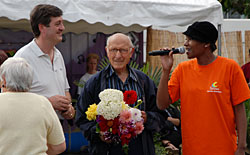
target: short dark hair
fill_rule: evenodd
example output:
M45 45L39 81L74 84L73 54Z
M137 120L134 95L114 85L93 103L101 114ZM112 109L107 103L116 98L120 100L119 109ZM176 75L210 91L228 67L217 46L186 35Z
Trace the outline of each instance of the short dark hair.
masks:
M41 24L46 25L44 26L49 27L49 23L51 22L51 17L59 17L63 15L63 13L61 9L55 6L47 4L40 4L36 6L35 6L33 10L31 11L30 16L30 22L33 33L35 37L38 37L40 35L40 31L38 25Z

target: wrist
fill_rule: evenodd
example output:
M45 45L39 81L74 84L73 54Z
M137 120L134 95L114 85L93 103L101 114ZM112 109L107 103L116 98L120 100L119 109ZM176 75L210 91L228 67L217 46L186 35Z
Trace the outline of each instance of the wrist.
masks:
M242 150L246 150L247 146L247 144L239 144L237 147L237 149Z

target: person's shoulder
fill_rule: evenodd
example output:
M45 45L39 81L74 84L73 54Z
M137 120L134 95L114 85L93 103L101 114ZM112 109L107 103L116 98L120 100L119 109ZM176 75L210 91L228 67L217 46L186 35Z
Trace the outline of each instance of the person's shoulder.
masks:
M178 64L177 67L178 68L190 68L191 67L192 68L198 64L197 61L197 59L192 59L190 60L184 61Z
M31 41L31 42L21 48L15 53L14 57L18 57L27 58L31 56L32 55L30 51L32 51L33 41Z
M45 98L47 97L34 93L30 92L25 93L31 98L34 98L32 99L36 100L37 105L47 109L50 108L50 109L53 108L52 105L48 99L49 98Z
M60 51L60 50L55 47L54 48L55 54L61 57L62 57L62 55Z
M218 62L221 64L231 65L235 65L239 66L239 65L235 60L228 58L220 56L217 56Z
M103 74L104 71L102 71L104 70L100 71L95 74L88 79L86 85L89 84L87 85L91 84L94 84L100 80L98 79L100 79L102 74ZM84 78L85 73L83 76Z
M41 101L48 102L50 101L46 98L46 97L35 93L29 92L25 93L30 96L41 100Z
M245 64L240 67L244 70L245 69L249 69L250 67L250 62L249 62Z
M133 68L130 69L137 74L139 76L147 77L148 79L148 75L143 72L140 70Z
M147 81L148 84L154 84L153 80L146 74L140 70L132 68L132 70L136 75L137 78L140 82L140 80Z

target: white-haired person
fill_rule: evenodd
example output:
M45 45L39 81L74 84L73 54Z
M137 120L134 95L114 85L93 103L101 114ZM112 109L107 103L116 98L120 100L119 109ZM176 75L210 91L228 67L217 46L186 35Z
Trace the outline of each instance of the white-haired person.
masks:
M28 92L31 86L33 78L33 71L30 65L22 58L9 58L1 65L0 70L0 78L1 82L2 93L0 93L0 101L1 105L0 112L0 134L1 132L0 141L0 154L9 154L7 155L16 154L21 155L34 154L38 154L42 155L49 154L57 154L62 153L66 149L65 138L63 132L62 127L58 118L52 106L47 98L43 96Z

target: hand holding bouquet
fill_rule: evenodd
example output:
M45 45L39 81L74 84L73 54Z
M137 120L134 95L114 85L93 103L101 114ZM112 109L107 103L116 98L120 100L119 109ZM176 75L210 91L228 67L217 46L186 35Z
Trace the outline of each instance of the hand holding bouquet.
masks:
M143 102L140 100L137 100L138 104L133 108L129 106L135 103L137 99L137 95L135 91L131 90L132 91L125 91L124 94L120 91L115 89L106 89L99 94L100 101L98 105L94 104L90 105L86 113L88 120L96 120L97 124L97 132L100 133L102 137L106 142L121 143L123 147L125 152L127 152L128 145L131 139L136 136L142 132L144 128L142 115L140 110L136 108Z

